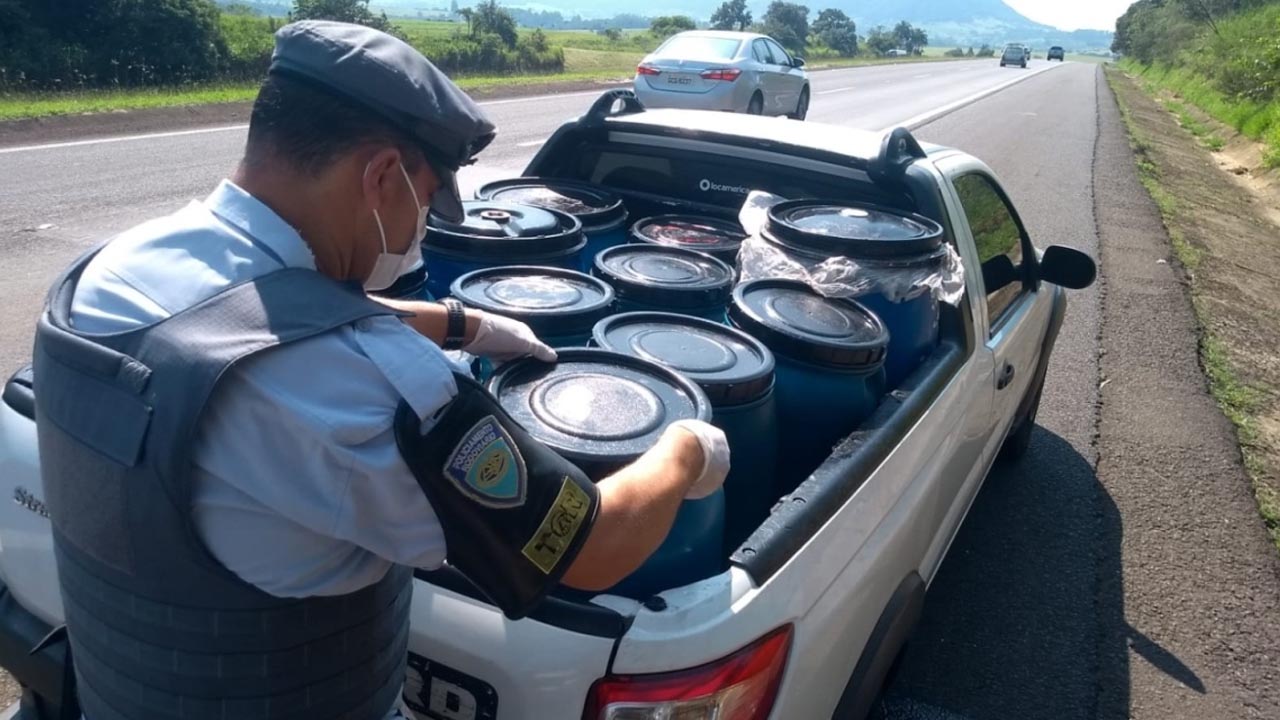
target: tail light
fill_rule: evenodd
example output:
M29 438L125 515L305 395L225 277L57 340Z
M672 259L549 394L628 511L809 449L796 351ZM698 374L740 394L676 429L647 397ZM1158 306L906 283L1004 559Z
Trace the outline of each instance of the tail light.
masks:
M765 720L772 709L782 677L793 629L788 625L775 631L728 657L696 668L669 673L646 675L609 676L596 682L588 696L583 720Z
M742 71L736 68L720 68L716 69L709 69L699 74L703 79L721 81L734 81L740 76Z
M642 64L637 67L637 73L640 75L653 76L660 75L662 71L652 66Z

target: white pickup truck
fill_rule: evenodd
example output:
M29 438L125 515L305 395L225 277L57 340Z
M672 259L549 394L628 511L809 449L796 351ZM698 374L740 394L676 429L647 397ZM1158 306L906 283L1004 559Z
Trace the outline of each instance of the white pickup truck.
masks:
M943 304L939 348L793 492L778 499L769 517L723 560L719 574L641 601L609 595L556 594L525 619L511 622L462 576L449 568L417 574L405 702L421 720L573 719L599 720L863 718L873 706L917 620L929 585L993 461L1027 450L1049 360L1066 307L1064 288L1088 287L1097 272L1091 258L1063 246L1037 251L991 169L964 152L919 144L905 129L881 135L814 123L694 111L644 111L627 91L613 91L549 139L525 174L586 180L609 186L624 196L633 216L690 211L733 218L751 189L786 197L868 202L925 215L942 224L965 269L965 292L957 305ZM7 382L0 407L0 492L13 499L0 505L0 661L24 686L18 717L31 720L78 718L65 641L49 524L42 501L29 369Z

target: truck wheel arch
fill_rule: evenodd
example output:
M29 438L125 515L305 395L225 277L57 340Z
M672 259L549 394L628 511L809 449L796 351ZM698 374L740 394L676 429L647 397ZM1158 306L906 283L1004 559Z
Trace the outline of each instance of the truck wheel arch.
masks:
M926 592L926 584L918 572L913 571L902 580L891 596L876 624L832 715L832 720L861 720L867 716L882 692L894 665L921 616Z

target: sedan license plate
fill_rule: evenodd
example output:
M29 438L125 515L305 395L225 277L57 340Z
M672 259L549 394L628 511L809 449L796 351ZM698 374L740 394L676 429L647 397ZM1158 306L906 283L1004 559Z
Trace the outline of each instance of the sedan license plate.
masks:
M667 75L667 84L684 85L689 85L693 83L693 77L686 75Z
M407 674L403 697L406 705L422 720L497 720L498 697L494 688L484 681L413 653L409 653Z

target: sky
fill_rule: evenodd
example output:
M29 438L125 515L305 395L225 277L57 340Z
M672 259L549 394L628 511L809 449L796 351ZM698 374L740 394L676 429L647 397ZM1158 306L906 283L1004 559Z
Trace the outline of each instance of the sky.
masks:
M1133 0L1004 0L1005 3L1032 20L1067 30L1073 30L1083 28L1093 29L1114 30L1116 18L1123 14Z

